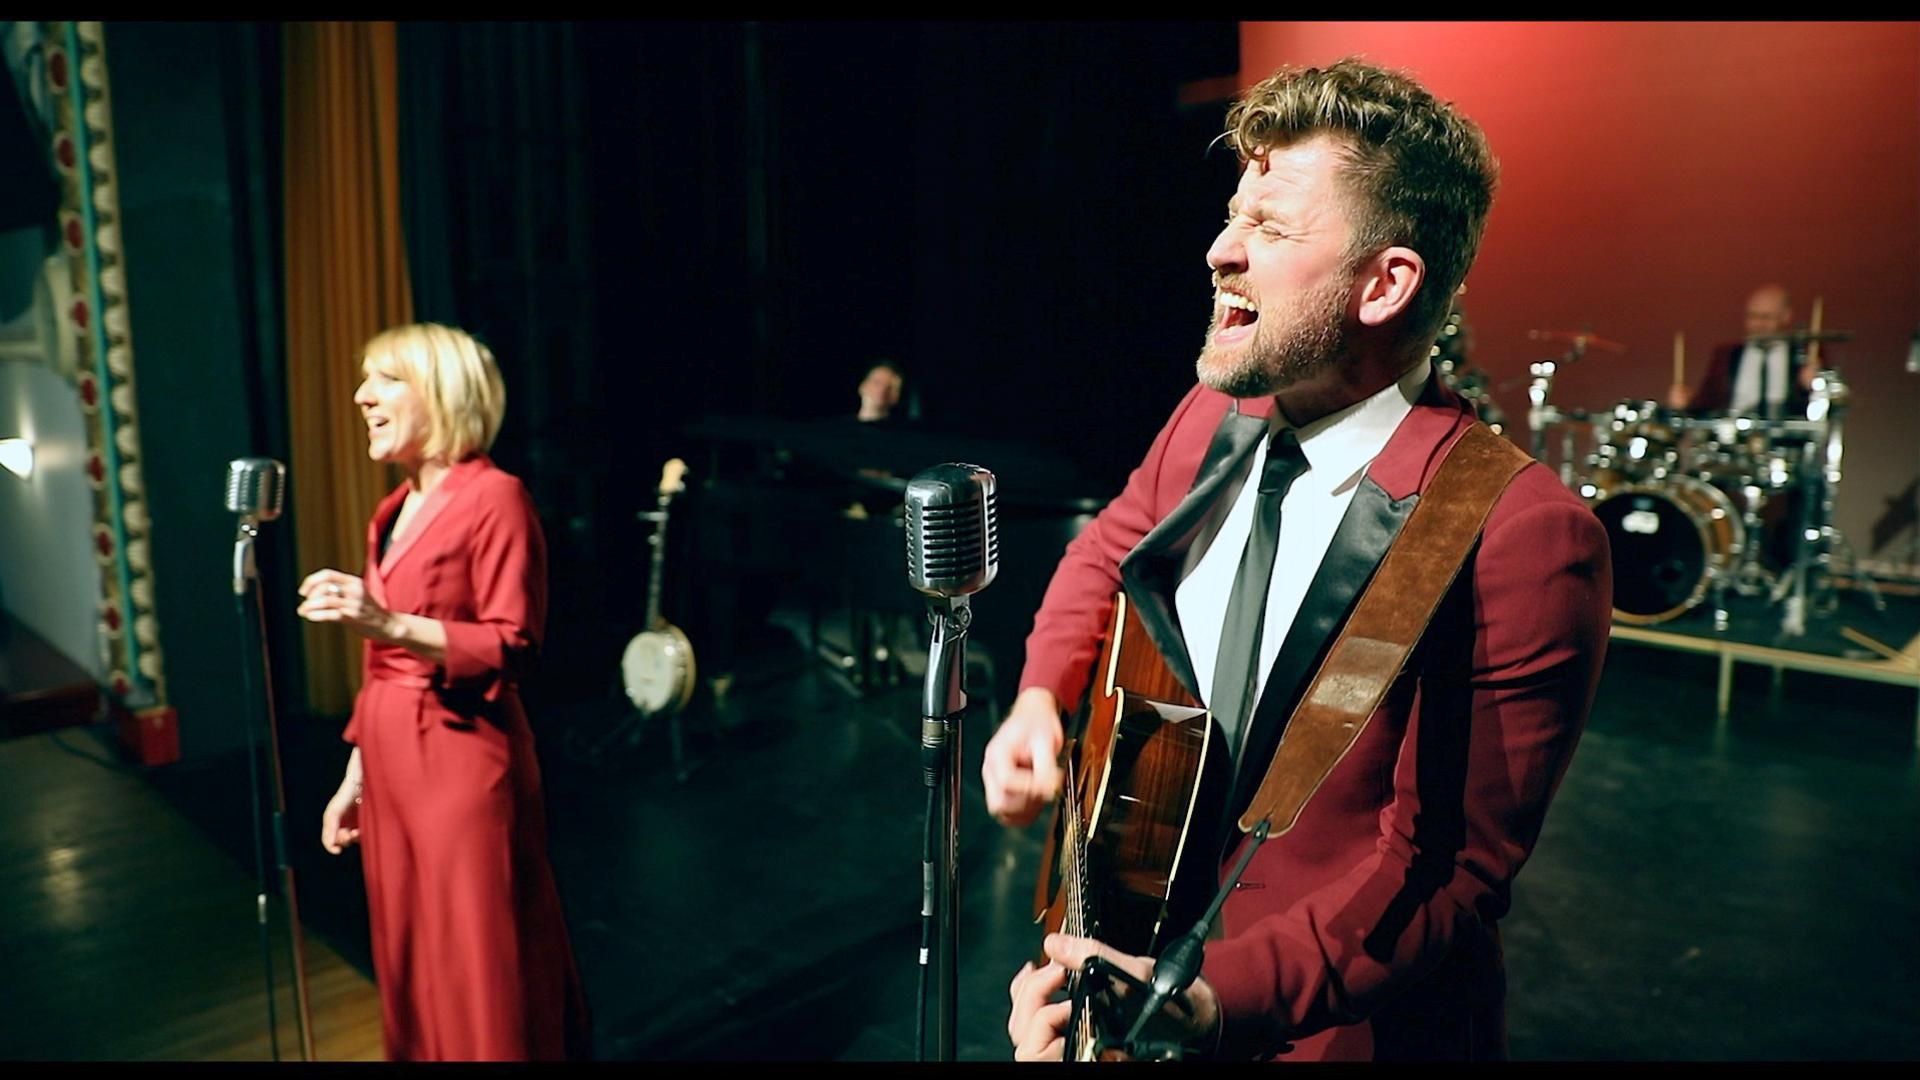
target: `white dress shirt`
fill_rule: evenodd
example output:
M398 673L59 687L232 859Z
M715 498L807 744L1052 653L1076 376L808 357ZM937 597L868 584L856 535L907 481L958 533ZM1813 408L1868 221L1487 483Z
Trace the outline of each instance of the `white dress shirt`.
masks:
M1766 346L1751 342L1745 345L1730 404L1730 411L1736 413L1759 413L1761 404L1761 373L1765 373L1765 401L1778 412L1787 396L1789 375L1788 348L1786 341L1775 341Z
M1365 472L1406 417L1429 377L1430 365L1421 362L1394 384L1369 398L1299 429L1299 443L1308 464L1283 497L1279 535L1261 632L1259 670L1253 705L1257 705L1270 669ZM1251 528L1258 484L1243 481L1225 520L1198 562L1175 590L1175 605L1200 693L1210 694L1229 596ZM1264 439L1253 453L1248 478L1261 475L1269 444ZM1272 415L1270 434L1287 425L1278 407Z

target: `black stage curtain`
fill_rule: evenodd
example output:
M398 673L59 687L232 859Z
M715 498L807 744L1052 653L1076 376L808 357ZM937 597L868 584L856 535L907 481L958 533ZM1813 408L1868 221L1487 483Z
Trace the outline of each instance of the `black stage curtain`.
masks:
M463 326L463 314L456 299L449 205L448 92L450 28L443 24L402 21L397 25L402 218L416 318L420 321Z

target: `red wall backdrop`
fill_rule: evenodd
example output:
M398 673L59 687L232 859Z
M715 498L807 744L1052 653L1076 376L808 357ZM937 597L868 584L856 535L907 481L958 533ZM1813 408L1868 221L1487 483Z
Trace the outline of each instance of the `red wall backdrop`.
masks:
M1854 391L1837 521L1864 557L1872 546L1872 526L1920 471L1920 375L1905 371L1909 339L1920 327L1920 23L1244 23L1241 31L1243 87L1284 63L1322 64L1350 54L1409 72L1482 125L1502 166L1502 182L1465 300L1477 363L1506 386L1498 397L1524 442L1527 364L1557 351L1527 338L1528 329L1591 329L1630 347L1622 357L1593 352L1556 381L1555 404L1601 410L1625 398L1662 398L1670 381L1674 332L1686 333L1688 383L1696 383L1711 344L1739 337L1745 297L1756 284L1775 279L1788 286L1801 325L1821 296L1824 326L1856 334L1833 358ZM1885 545L1875 558L1905 563L1909 532Z

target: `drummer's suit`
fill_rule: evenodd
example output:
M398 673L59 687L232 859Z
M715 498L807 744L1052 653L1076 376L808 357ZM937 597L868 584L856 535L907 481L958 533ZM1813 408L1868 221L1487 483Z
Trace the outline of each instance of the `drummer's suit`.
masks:
M1706 372L1690 400L1690 412L1724 412L1730 408L1745 351L1745 341L1718 344L1712 351ZM1797 342L1788 344L1788 388L1783 404L1782 418L1806 419L1809 402L1809 392L1801 385L1800 374L1806 360L1806 345ZM1822 363L1826 364L1831 358L1823 356Z

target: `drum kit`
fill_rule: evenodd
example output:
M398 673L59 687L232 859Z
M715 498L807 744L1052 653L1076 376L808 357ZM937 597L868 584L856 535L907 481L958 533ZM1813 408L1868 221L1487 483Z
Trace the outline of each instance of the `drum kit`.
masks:
M1564 355L1530 364L1528 417L1535 459L1549 463L1549 430L1558 429L1560 479L1586 500L1607 531L1612 546L1615 620L1645 627L1674 620L1711 600L1716 632L1729 629L1728 595L1765 596L1768 608L1779 607L1782 637L1803 636L1809 611L1825 615L1836 607L1834 557L1853 563L1853 551L1833 522L1834 497L1841 479L1848 390L1836 369L1816 367L1804 415L1782 418L1730 413L1705 415L1674 410L1654 401L1622 400L1604 412L1559 408L1551 403L1554 378L1592 350L1621 353L1626 347L1584 331L1535 331L1530 339L1564 343ZM1813 330L1771 335L1754 341L1784 340L1795 346L1849 339L1846 332ZM1876 608L1884 611L1884 601L1868 578L1854 574ZM1588 431L1586 455L1576 458L1576 435Z

